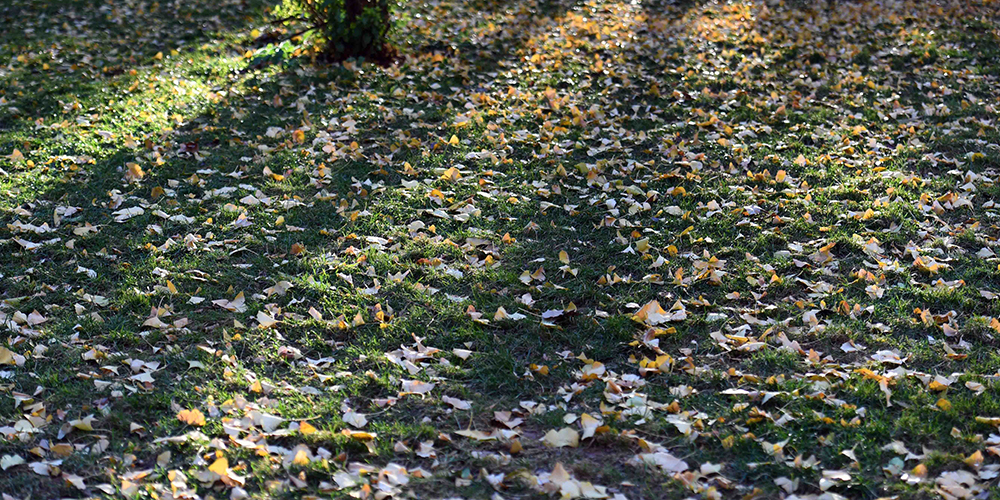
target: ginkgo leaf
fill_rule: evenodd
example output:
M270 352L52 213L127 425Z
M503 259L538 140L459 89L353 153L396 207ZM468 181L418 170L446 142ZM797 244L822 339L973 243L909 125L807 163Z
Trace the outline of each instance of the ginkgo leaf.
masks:
M567 252L563 250L560 250L558 257L560 262L564 264L569 264L570 261L569 256Z
M551 447L576 447L579 445L580 435L576 430L569 427L565 427L558 431L550 430L542 437L542 442Z
M473 439L477 441L492 441L498 439L497 436L491 433L486 433L482 431L474 430L461 430L455 432L456 434Z
M88 488L85 483L83 477L65 472L63 472L60 476L67 484L72 486L79 490L84 491Z
M686 319L687 315L686 310L682 308L673 312L669 312L663 309L657 300L652 300L639 309L632 317L635 321L652 325L658 325L666 322L675 321L680 321Z
M81 419L78 419L69 421L69 424L76 429L84 431L94 431L93 424L95 419L94 415L89 415Z
M146 175L140 165L135 163L130 162L126 164L127 169L125 177L127 181L131 182L135 182L140 180Z
M25 362L25 357L14 352L0 345L0 365L10 365L23 366Z
M677 473L686 471L690 467L687 463L668 452L663 450L660 450L655 452L639 454L638 459L643 463L657 467L663 471L669 473Z
M180 421L193 426L204 426L206 423L206 419L203 413L197 409L185 409L178 412L177 417Z
M19 465L25 464L26 462L22 456L16 455L3 455L0 459L0 470L6 471L12 467Z
M452 406L456 409L461 410L467 410L471 409L471 402L455 398L446 395L442 397L442 401Z
M234 312L246 312L245 298L243 292L239 292L233 300L220 299L212 301L212 303L224 309Z
M433 383L429 383L417 380L401 380L403 394L426 394L433 390L437 385Z
M251 417L255 425L260 426L266 433L274 432L285 420L283 418L263 412L257 411L252 411L249 416Z
M343 421L354 427L359 428L363 428L368 422L365 415L351 411L346 411L342 417Z
M580 418L580 424L583 430L583 433L580 439L586 439L594 436L598 428L602 425L601 421L593 417L587 413L583 413Z
M228 460L224 457L220 457L214 461L211 465L207 469L221 476L227 476L229 469L229 464Z
M270 315L263 311L258 311L256 318L259 323L259 328L269 328L277 324L279 321L275 319Z

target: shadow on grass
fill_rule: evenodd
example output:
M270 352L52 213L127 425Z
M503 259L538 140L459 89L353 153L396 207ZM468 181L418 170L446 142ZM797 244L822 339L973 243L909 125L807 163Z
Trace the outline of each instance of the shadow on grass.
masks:
M137 135L139 148L123 148L102 139L51 146L49 153L95 160L80 167L72 158L16 175L46 177L44 182L25 181L15 204L49 216L52 201L83 206L85 216L73 221L106 220L112 208L99 206L113 189L123 189L121 167L139 155L153 161L158 147L171 146L166 162L150 169L142 187L125 186L122 197L148 198L152 187L190 178L175 189L181 197L237 183L219 177L240 171L251 185L283 199L308 198L314 187L298 180L278 185L259 174L265 166L276 172L311 167L312 160L283 149L256 163L257 151L242 138L264 135L270 126L323 128L324 113L352 114L368 135L360 139L369 159L332 161L331 182L324 187L346 201L373 205L381 202L362 197L365 176L383 167L376 153L390 165L423 160L430 167L446 167L466 160L462 155L393 149L394 129L406 130L418 120L402 119L386 127L382 101L353 102L369 91L383 97L402 84L387 79L371 82L321 69L314 73L252 73L248 84L261 92L192 103L163 113L182 115L181 121L162 116L132 128L108 119L93 127ZM100 2L12 2L0 14L10 20L1 35L10 42L0 49L0 59L25 58L1 77L12 104L0 117L0 153L18 148L30 157L33 147L60 139L61 127L38 129L38 117L45 126L105 115L124 117L142 112L142 102L130 103L128 88L153 83L152 75L172 85L166 92L180 92L170 72L192 71L184 57L202 50L200 45L234 30L242 30L264 3L187 2L181 11L153 10L151 2L117 10ZM170 224L147 214L130 223L144 232L112 230L84 242L92 254L76 263L84 267L106 261L97 283L66 270L54 273L41 265L46 261L71 261L76 255L46 248L35 253L12 252L0 257L3 271L14 275L37 265L39 272L5 288L1 299L32 295L41 284L60 284L53 294L87 289L111 295L116 309L106 324L86 324L76 331L73 317L54 330L63 338L82 332L84 340L124 351L161 341L167 337L141 337L136 320L161 303L129 289L147 291L160 282L152 273L166 261L179 273L203 268L213 273L205 294L217 299L231 290L256 289L279 278L272 269L298 242L318 257L289 267L291 276L318 276L322 286L336 281L335 271L317 256L335 252L340 243L315 231L256 240L236 230L220 229L229 219L205 229ZM399 284L388 299L369 299L323 291L304 291L304 298L320 302L333 314L349 314L348 300L368 307L392 300L398 312L412 313L412 318L386 328L372 325L357 333L333 333L306 326L285 329L286 338L312 357L332 354L328 340L350 342L346 351L352 360L411 341L413 334L432 335L436 347L453 348L475 341L488 354L470 377L470 395L502 393L515 399L539 393L538 386L519 381L526 362L538 360L553 345L584 349L599 359L613 358L631 338L635 325L621 316L602 326L580 320L546 331L537 326L483 327L462 320L462 309L447 299L418 300ZM587 2L494 1L475 4L484 23L495 16L494 30L486 34L455 28L414 40L414 60L438 51L462 63L464 74L444 60L434 69L409 61L399 71L432 70L447 80L440 94L497 91L496 72L512 71L509 85L540 93L547 85L581 95L581 107L615 96L577 88L578 81L539 81L527 71L546 35L586 22ZM768 36L767 25L741 18L743 11L708 9L705 2L644 2L633 14L646 16L636 29L640 38L620 42L624 58L642 58L644 36L655 37L677 57L686 50L671 37L715 36L736 25L741 34ZM464 280L445 281L442 293L471 294L482 313L505 304L491 289L502 287L531 265L533 258L567 243L521 238L496 270ZM111 414L129 414L108 424L116 446L127 446L130 420L155 428L171 428L170 402L199 403L193 382L182 379L186 370L172 366L164 373L181 381L149 404L139 397L112 403ZM333 235L379 235L413 216L409 206L384 207L378 218L347 223L332 202L289 213L287 225L330 228ZM506 221L494 222L495 234L522 234L525 220L541 217L554 226L580 226L580 239L607 240L589 225L603 217L596 209L580 218L538 215L534 204L503 211ZM182 248L147 254L138 247L216 230L216 237L255 248L213 249L192 258ZM257 361L283 346L274 335L253 331L260 342L239 352L241 361L277 379L290 369L283 361ZM444 97L435 97L424 119L437 128L411 131L435 147L434 136L448 137L458 110ZM221 342L233 315L197 308L199 331L177 343ZM581 250L582 279L594 283L607 264L618 258L609 246ZM555 290L541 290L536 298L552 305L576 300L579 307L602 308L603 292L590 288L579 297ZM54 401L59 407L81 408L93 403L91 395L64 391ZM370 399L391 391L386 378L357 389L359 397ZM371 261L379 276L399 270L399 262L376 254ZM288 110L301 96L294 89L314 89L307 114ZM580 67L580 79L596 82L613 79L608 72ZM186 207L184 215L196 217L228 201L218 198L201 207ZM497 166L528 181L541 178L528 167ZM0 483L1 489L53 496L19 482ZM475 237L456 222L439 222L443 233ZM385 364L372 358L343 368L378 371ZM406 247L412 259L433 258L437 250ZM615 56L615 49L587 47L586 58ZM250 214L270 230L273 214L259 208ZM667 69L671 60L649 60L644 70L651 73ZM734 46L719 38L717 48L736 48L752 54L758 45ZM652 102L653 97L622 94L623 103ZM30 296L24 304L44 310L48 299ZM38 19L31 32L20 28L15 19ZM232 39L222 50L238 57L240 45ZM404 178L394 173L384 175L385 185L397 185ZM31 393L34 380L21 380L16 390ZM251 313L261 309L267 299L250 299ZM65 373L38 370L58 383ZM723 66L710 69L731 78L733 69ZM176 280L187 291L204 285ZM0 224L14 221L6 205ZM415 91L431 93L428 85L414 82ZM88 19L86 9L97 9L102 15ZM195 175L209 169L202 187ZM467 191L456 194L458 201L476 195ZM227 76L205 67L217 81ZM402 98L384 107L409 105ZM568 158L587 162L583 153ZM636 288L650 296L652 287Z

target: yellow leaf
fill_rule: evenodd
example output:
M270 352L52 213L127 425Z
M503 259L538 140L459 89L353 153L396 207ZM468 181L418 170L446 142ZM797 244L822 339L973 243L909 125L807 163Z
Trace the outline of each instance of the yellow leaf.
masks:
M559 253L559 260L564 264L569 264L570 260L567 252L563 250L562 249Z
M92 424L95 419L93 415L89 415L82 419L70 421L70 425L75 428L80 430L87 431L94 431Z
M946 390L948 386L936 380L932 380L928 385L929 389L936 391L942 391Z
M978 450L972 454L963 461L971 467L977 468L983 464L984 458L982 452Z
M0 365L6 364L9 365L15 365L14 353L8 349L4 347L0 346Z
M228 474L229 465L228 460L224 457L223 457L216 460L213 464L209 466L209 470L221 476L226 477Z
M299 427L299 431L304 435L310 435L319 431L316 428L306 421L301 421Z
M669 312L663 309L657 300L652 300L643 306L632 318L635 321L653 326L670 321L680 321L686 319L687 315L685 310L681 308L673 312Z
M305 450L300 448L297 451L292 461L293 464L301 466L305 466L309 464L310 460Z
M512 443L510 448L510 452L511 454L515 454L519 453L523 449L521 444L519 440L515 439Z
M642 253L647 253L651 247L649 243L649 238L645 238L636 242L636 250Z
M340 433L344 435L354 439L363 441L375 439L378 436L374 433L371 433L363 431L355 431L348 429L343 429Z
M459 170L453 166L444 171L440 177L442 180L453 181L460 179L462 177Z
M280 174L275 173L268 167L264 167L263 172L264 177L270 177L274 180L280 182L284 180L284 176Z
M197 426L204 426L206 423L206 419L203 413L197 409L191 410L182 410L177 414L177 418L181 421L190 425Z
M509 318L509 315L505 309L501 305L497 310L493 318L496 321L500 321ZM479 321L484 321L483 319Z
M61 457L66 457L72 454L75 449L69 444L62 443L51 446L50 451L57 455Z
M139 164L129 162L126 165L128 169L126 173L126 179L130 182L141 180L144 176L144 172Z

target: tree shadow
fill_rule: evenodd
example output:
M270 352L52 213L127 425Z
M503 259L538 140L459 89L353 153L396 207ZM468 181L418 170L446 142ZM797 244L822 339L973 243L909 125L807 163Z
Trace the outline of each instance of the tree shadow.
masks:
M163 115L137 127L136 147L121 146L123 127L105 114L132 120L143 112L142 99L130 97L132 85L169 85L168 92L181 92L182 71L204 71L221 80L220 69L186 67L185 55L229 32L242 29L264 3L188 1L180 12L121 13L123 21L89 25L81 23L80 9L105 7L99 1L7 3L0 14L9 20L0 33L10 43L0 50L0 60L30 54L1 77L10 103L0 118L0 155L17 148L32 159L32 146L61 138L62 122L93 121L94 135L106 128L114 139L65 144L52 151L70 157L45 166L58 181L27 183L18 199L26 205L40 200L81 205L87 216L72 221L108 220L107 192L118 189L131 206L162 185L177 191L174 199L244 183L271 195L290 202L316 191L306 184L280 184L261 173L265 167L279 175L309 162L293 153L292 129L339 133L347 116L370 131L358 147L366 148L367 160L341 159L331 163L333 182L320 188L342 195L338 200L357 201L375 178L400 183L401 175L369 174L390 164L419 159L442 166L471 161L447 151L434 136L447 139L462 108L451 104L473 92L496 96L516 87L538 102L539 116L571 120L571 113L539 98L550 89L573 98L569 103L580 108L613 101L624 110L635 104L661 103L673 88L638 96L634 88L601 94L603 84L620 85L624 77L640 80L675 68L675 63L699 49L706 59L730 50L750 56L765 44L781 46L782 41L755 42L752 34L776 37L780 27L766 19L742 19L743 11L724 11L723 4L704 2L646 2L624 9L633 39L615 39L586 25L593 12L586 1L495 1L472 2L468 17L457 17L453 26L430 33L415 27L408 59L394 72L370 80L353 74L332 78L333 69L251 73L250 81L257 93L192 100L187 108L170 110L182 120ZM169 206L169 195L132 223L148 229L115 255L123 240L93 239L91 255L73 262L85 268L102 261L114 262L96 283L77 276L39 271L35 278L5 288L1 299L32 294L40 283L57 283L69 290L121 291L131 287L147 290L163 281L152 276L164 256L174 259L183 270L200 264L179 248L142 254L137 247L214 230L237 247L207 251L205 260L225 270L212 277L213 293L255 288L272 278L273 261L288 258L286 249L301 241L318 254L335 248L330 237L283 232L260 244L262 255L239 248L241 233L225 228L226 220L204 229L160 219L148 212ZM120 345L141 344L133 319L156 305L150 298L123 294L115 299L117 325L85 326L84 333L102 339L112 331ZM676 74L676 83L689 77L695 100L702 84L711 91L749 89L752 82L727 82L740 68L724 58ZM391 224L386 219L347 225L335 204L323 199L307 211L313 226L377 235ZM44 248L37 253L11 252L0 258L3 270L31 268L41 261L78 258ZM420 119L401 118L387 126L387 112L409 106L407 92L426 94ZM554 35L571 30L581 41L564 60L548 56ZM394 151L389 145L400 140L397 130L425 140L433 153L425 158L420 151ZM233 317L199 310L205 338L218 338L225 322ZM287 337L318 354L329 354L330 347L301 329L290 330ZM148 170L143 184L123 185L124 165L139 156ZM155 410L135 417L150 428L173 418L161 397ZM230 201L221 196L201 207L185 206L170 214L197 217ZM223 72L241 68L239 40L231 37L221 49L232 62ZM516 273L528 266L529 251L510 258L497 272ZM573 76L546 80L547 64L572 66ZM404 80L408 70L432 72L443 84ZM42 20L51 30L26 32L15 21L26 18ZM657 37L665 56L652 57L643 37ZM801 92L790 80L771 80L778 92ZM505 215L527 219L536 215L533 208L510 209ZM400 342L408 333L391 330L378 340ZM509 372L519 367L509 357L492 363ZM616 69L634 63L643 69L637 74L620 75ZM628 323L608 343L631 340ZM51 203L38 210L37 225L50 219ZM128 421L110 430L127 443ZM426 11L422 22L438 30L436 12ZM571 333L551 333L564 344L580 340ZM534 348L531 339L510 348L520 354ZM141 404L130 401L113 409L139 412ZM843 23L864 11L844 7ZM484 292L482 302L495 307L503 304ZM410 127L420 120L438 127L429 130ZM171 148L162 164L156 161L158 150ZM270 149L267 159L257 160L260 145ZM67 336L74 332L73 319L62 327ZM25 303L44 310L41 297ZM203 94L218 94L219 88L198 88ZM76 164L80 157L92 157L94 164ZM272 216L262 209L252 213L261 219ZM306 298L318 301L319 292L308 290ZM0 222L13 222L14 216L5 211ZM514 385L507 375L494 385ZM818 12L792 18L803 20L822 14ZM261 369L281 370L284 366L277 363ZM82 54L77 60L63 56L69 52ZM289 111L303 97L303 109ZM306 226L289 215L288 224ZM250 299L255 308L268 299ZM693 79L713 71L713 79ZM620 256L602 254L605 263ZM791 51L780 56L792 58L802 55ZM253 271L231 271L247 264ZM578 133L586 124L568 126ZM267 140L271 126L280 130ZM583 152L573 160L588 161ZM404 97L391 97L398 88ZM102 245L112 249L101 256ZM450 332L451 325L435 327Z

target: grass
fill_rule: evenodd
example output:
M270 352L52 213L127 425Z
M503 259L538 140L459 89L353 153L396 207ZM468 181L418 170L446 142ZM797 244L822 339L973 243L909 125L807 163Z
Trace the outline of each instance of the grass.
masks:
M537 497L597 485L596 496L639 498L811 498L830 491L848 498L930 498L954 489L950 479L967 472L966 487L995 496L997 385L997 193L997 17L990 5L921 3L897 9L877 3L806 4L523 1L409 3L394 38L404 58L387 68L356 62L330 67L297 60L281 66L251 68L256 34L269 29L266 2L57 2L14 0L0 8L0 194L0 491L15 498L125 497L344 498L386 493L435 498ZM633 315L653 301L686 317L660 324ZM549 432L584 433L591 417L601 426L574 446L554 446ZM205 425L183 422L178 412L197 409Z

